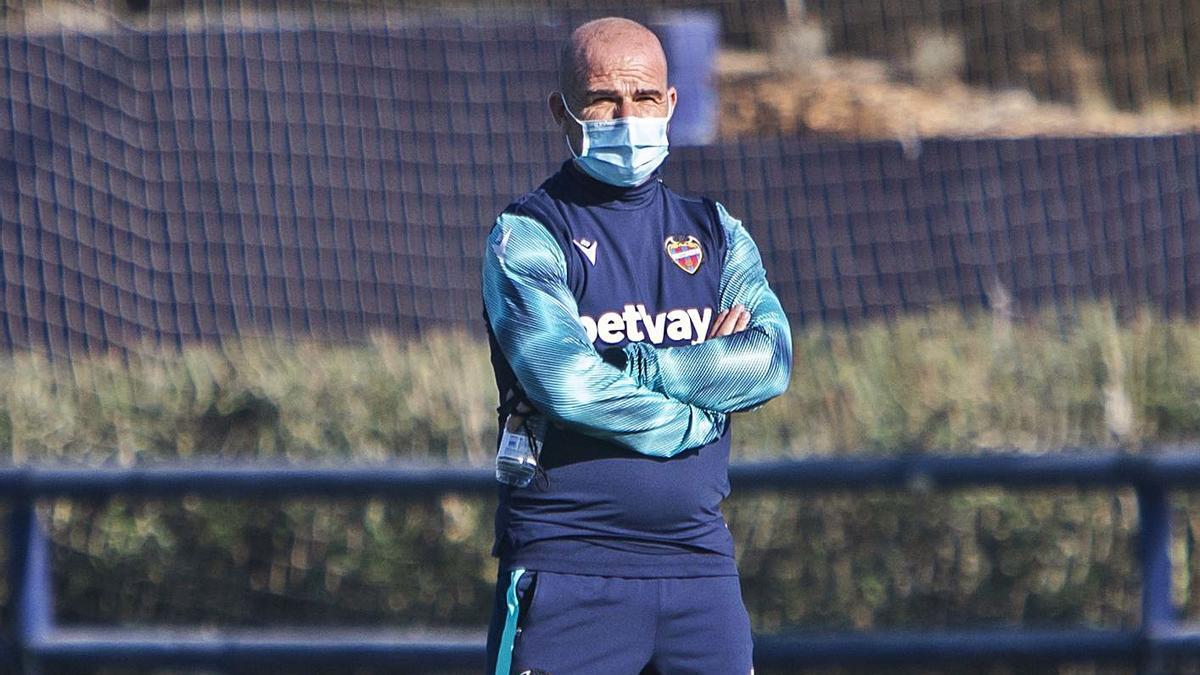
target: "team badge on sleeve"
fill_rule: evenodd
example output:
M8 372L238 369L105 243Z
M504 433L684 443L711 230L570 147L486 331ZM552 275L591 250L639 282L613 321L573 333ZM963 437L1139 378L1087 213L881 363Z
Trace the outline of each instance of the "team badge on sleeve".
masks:
M668 237L664 243L666 252L673 262L681 269L690 274L695 274L703 261L703 250L698 240L693 236L689 235L681 241L674 236Z

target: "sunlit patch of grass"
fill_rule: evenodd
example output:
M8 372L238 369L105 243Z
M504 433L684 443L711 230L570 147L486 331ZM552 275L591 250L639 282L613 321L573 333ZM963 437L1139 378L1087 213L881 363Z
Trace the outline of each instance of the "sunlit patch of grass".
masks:
M947 311L885 323L810 328L796 334L792 385L782 397L737 421L737 445L751 455L869 452L975 451L998 448L1037 452L1080 446L1137 449L1151 444L1187 442L1200 434L1200 324L1163 320L1148 312L1120 324L1109 307L1097 305L1083 308L1073 319L1050 315L1012 323L998 322L983 314L969 316Z
M192 458L384 461L398 457L481 464L487 461L494 432L494 390L485 346L462 333L447 333L425 341L402 343L391 337L377 336L365 345L339 346L249 339L217 348L197 345L178 352L142 350L124 359L110 356L55 363L33 354L16 354L0 359L0 451L16 462L52 459L100 463Z
M741 457L859 452L976 451L985 447L1040 451L1079 446L1135 448L1152 444L1185 442L1200 434L1200 324L1159 319L1148 313L1118 324L1109 308L1096 304L1070 319L1049 316L1010 322L946 311L856 326L815 326L796 331L792 384L783 396L735 420L735 445ZM42 459L128 463L144 460L199 457L382 461L399 458L487 464L494 440L495 391L485 341L463 333L443 333L412 342L381 335L360 346L255 340L169 351L142 350L123 359L112 355L53 363L31 353L0 357L0 453L17 463Z

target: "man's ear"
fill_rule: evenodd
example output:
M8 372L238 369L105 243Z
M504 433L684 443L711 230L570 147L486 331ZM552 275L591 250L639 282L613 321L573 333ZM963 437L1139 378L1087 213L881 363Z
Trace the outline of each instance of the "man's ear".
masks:
M554 92L549 95L547 102L549 110L556 124L561 128L563 125L566 117L562 97L559 92Z
M573 153L578 154L581 146L582 132L579 125L570 120L562 95L558 92L553 92L548 99L548 107L558 127L565 135L569 146Z
M670 105L669 110L673 112L677 105L677 91L674 86L670 86L667 91L667 95L668 101Z

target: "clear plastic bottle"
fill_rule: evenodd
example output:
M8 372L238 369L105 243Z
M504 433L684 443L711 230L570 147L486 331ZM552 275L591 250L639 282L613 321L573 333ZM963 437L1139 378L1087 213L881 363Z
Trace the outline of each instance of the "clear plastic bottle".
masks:
M524 420L516 431L510 431L507 419L496 456L496 478L499 482L518 487L526 487L534 477L545 431L545 421L542 415L532 415Z

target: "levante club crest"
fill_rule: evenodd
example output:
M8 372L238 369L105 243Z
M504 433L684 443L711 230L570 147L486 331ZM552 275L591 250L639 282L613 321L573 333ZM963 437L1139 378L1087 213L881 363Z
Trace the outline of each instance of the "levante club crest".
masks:
M666 252L673 262L680 268L690 274L695 274L703 260L703 250L698 240L693 236L689 235L681 240L673 236L667 238L664 243Z

